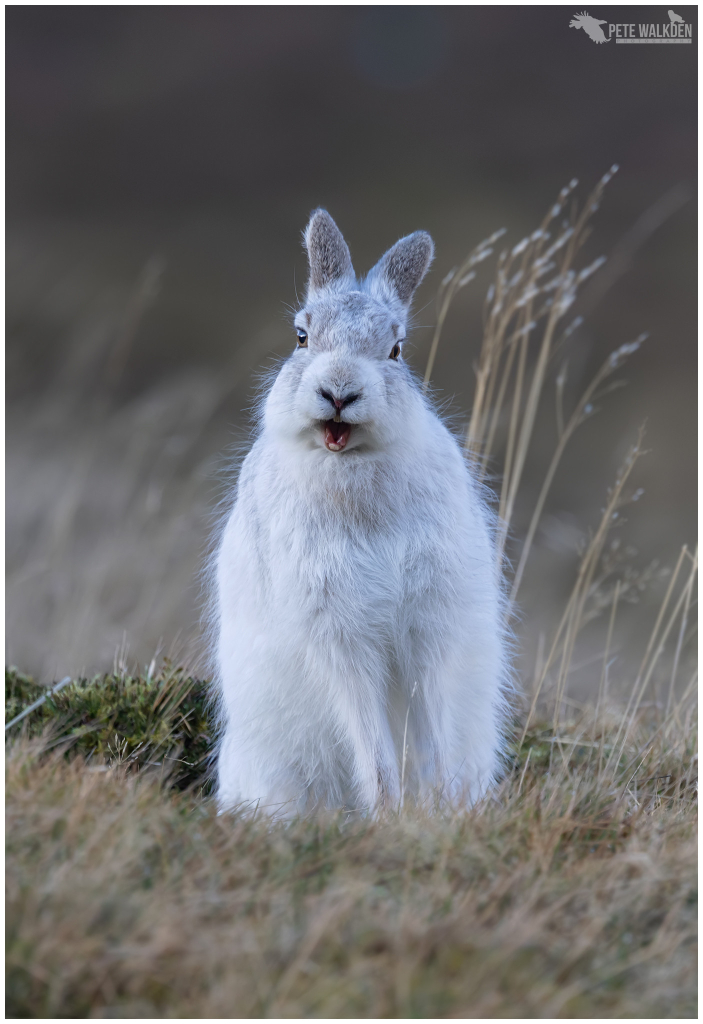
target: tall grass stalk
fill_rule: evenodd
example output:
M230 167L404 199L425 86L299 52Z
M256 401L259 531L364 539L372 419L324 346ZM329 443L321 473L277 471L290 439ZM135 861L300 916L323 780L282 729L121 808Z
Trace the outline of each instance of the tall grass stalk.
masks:
M606 263L604 256L579 269L576 259L590 231L590 221L617 166L613 166L600 180L580 210L574 196L576 179L562 190L538 229L498 255L495 279L488 290L484 306L484 331L478 361L471 415L464 444L480 479L484 479L490 465L500 478L497 539L498 569L511 576L505 564L505 551L533 437L538 411L544 402L552 360L582 322L579 316L562 326L584 283ZM612 644L618 601L629 593L626 580L618 581L609 597L603 591L609 571L604 565L606 540L629 497L626 486L643 446L641 430L609 492L601 520L582 554L573 587L536 679L522 735L527 733L546 684L551 679L553 729L558 729L578 636L605 604L611 606L596 713L597 718L604 699L608 671L607 654ZM547 499L568 445L578 428L596 413L595 403L623 383L611 378L640 347L646 334L612 351L576 402L570 415L564 414L564 392L568 367L565 361L555 380L557 442L532 510L509 586L508 617L512 617ZM671 710L693 594L695 567L689 577L668 620L664 618L686 550L674 570L660 613L650 635L640 669L633 684L621 730L627 730L651 681L672 629L679 623L676 647L670 672L667 718ZM477 247L462 265L447 276L440 287L438 318L424 379L429 382L447 312L459 289L475 277L475 264L487 254L501 233L497 233ZM499 443L499 424L506 424L505 438Z

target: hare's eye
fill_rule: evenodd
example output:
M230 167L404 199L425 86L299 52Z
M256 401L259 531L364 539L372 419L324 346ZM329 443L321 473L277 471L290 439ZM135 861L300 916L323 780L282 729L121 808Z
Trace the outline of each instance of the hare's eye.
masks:
M308 346L308 336L306 332L300 329L297 330L298 343L298 347L302 348Z
M395 360L399 358L401 351L401 347L399 343L396 343L393 347L390 354L389 358Z

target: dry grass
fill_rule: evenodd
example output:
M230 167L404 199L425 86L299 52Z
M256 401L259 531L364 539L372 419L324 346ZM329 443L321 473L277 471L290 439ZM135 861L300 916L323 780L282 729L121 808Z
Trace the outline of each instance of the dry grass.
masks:
M574 568L572 589L538 655L532 681L522 679L508 772L495 797L471 812L447 810L428 818L411 807L377 821L323 817L281 825L215 815L198 782L182 792L183 776L152 762L151 722L168 738L169 757L183 732L181 701L197 699L181 687L168 723L153 718L168 682L151 667L148 680L130 679L123 663L108 682L121 701L119 712L101 706L100 681L67 687L11 734L8 756L8 1012L13 1016L234 1017L695 1017L697 731L695 721L694 614L698 555L684 546L672 571L631 566L622 536L623 510L640 496L632 476L643 445L641 432L624 459ZM575 263L609 174L579 212L569 185L534 235L498 256L497 277L486 298L484 339L476 368L476 393L465 443L481 477L493 471L501 478L499 558L512 583L511 616L549 492L574 434L614 384L613 375L641 341L619 346L568 412L565 408L566 361L574 323L565 320L582 284L601 262L579 270ZM541 487L533 488L524 537L511 536L514 511L523 498L526 461L553 382L557 441ZM480 245L443 283L427 381L452 301L490 254L499 233ZM639 605L644 643L637 657L622 657L621 612L653 583L661 587L655 612ZM588 703L574 700L574 677L587 676ZM118 374L130 335L105 364ZM217 388L203 396L203 422L217 403ZM117 720L127 723L113 745L102 741ZM137 717L124 695L135 691L144 706ZM57 514L59 526L75 515L69 506ZM524 632L534 609L522 608ZM63 735L73 748L55 746ZM37 734L49 722L52 735Z
M641 713L631 727L617 764L604 767L617 735L619 719L606 709L597 727L585 713L554 737L550 729L532 728L500 793L480 811L422 818L412 811L377 822L317 818L285 827L215 815L210 802L165 788L161 775L44 756L25 739L11 746L8 761L8 1012L11 1016L234 1017L695 1017L696 846L691 713L678 707L681 726L667 729Z

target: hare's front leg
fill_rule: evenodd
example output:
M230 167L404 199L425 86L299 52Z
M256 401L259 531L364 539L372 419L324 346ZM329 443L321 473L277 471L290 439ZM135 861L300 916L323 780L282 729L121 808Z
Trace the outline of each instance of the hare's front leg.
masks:
M304 804L305 790L288 763L281 756L283 742L273 743L264 730L259 728L259 736L252 735L252 731L237 728L236 721L230 718L221 739L217 767L217 802L221 811L238 808L246 814L260 810L266 814L284 818L291 818L301 811Z
M348 674L343 676L338 675L333 686L333 712L336 718L337 728L346 741L351 755L351 772L361 805L366 809L377 810L397 806L400 792L398 767L385 704L375 682L368 678ZM380 671L377 678L382 678Z
M417 761L416 766L420 796L430 800L447 799L453 802L472 804L483 795L495 776L500 733L496 698L499 681L499 665L482 666L475 650L473 664L469 656L426 667L412 701L410 718Z

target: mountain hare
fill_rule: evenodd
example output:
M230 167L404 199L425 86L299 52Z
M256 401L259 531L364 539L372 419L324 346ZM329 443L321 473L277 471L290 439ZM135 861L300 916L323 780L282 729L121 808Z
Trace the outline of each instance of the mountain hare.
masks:
M402 356L410 301L434 256L430 235L419 231L398 241L362 281L356 280L348 247L327 211L314 211L304 235L310 270L305 303L295 317L296 344L263 401L258 437L244 461L215 563L218 679L222 728L217 770L217 792L220 809L247 806L289 816L317 806L356 808L367 811L398 807L403 797L471 803L483 795L500 768L506 663L501 594L488 516L459 445L435 412Z

